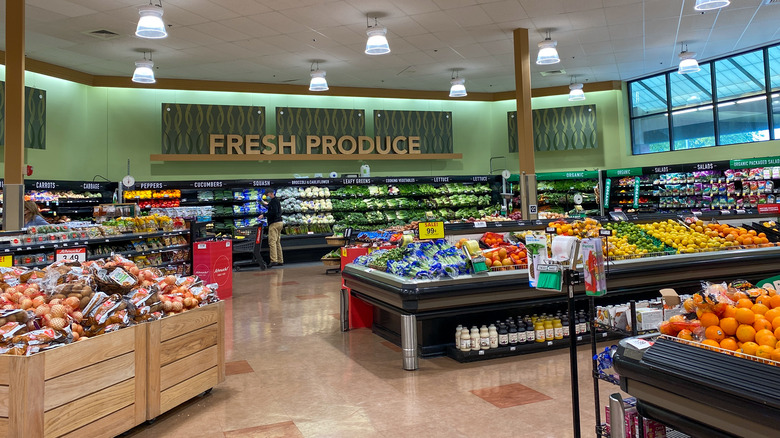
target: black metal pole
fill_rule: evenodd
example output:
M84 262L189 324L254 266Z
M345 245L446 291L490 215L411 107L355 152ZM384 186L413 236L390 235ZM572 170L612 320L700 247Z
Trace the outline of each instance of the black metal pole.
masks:
M590 327L592 362L593 381L594 387L594 399L597 435L601 430L600 402L599 383L599 378L597 377L598 361L596 358L598 353L596 336L597 332L595 325L596 316L595 311L595 299L592 295L589 299L589 315L591 322Z
M570 339L570 361L572 408L572 414L574 438L581 438L580 421L578 381L577 352L577 342L575 316L574 286L578 272L573 270L566 270L565 275L568 291L568 306Z

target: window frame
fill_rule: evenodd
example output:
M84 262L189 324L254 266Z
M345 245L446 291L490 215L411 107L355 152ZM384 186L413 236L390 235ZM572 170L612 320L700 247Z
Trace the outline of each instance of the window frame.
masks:
M780 136L776 135L772 102L773 87L772 89L769 52L771 48L780 47L780 44L774 44L758 48L754 48L722 57L708 60L700 64L710 64L710 84L712 92L712 98L710 103L686 107L682 109L674 110L672 92L672 74L677 74L677 69L669 70L659 73L638 78L627 82L627 91L630 146L632 155L644 155L692 149L674 149L675 139L673 118L676 111L702 108L711 105L712 111L715 142L714 146L704 146L703 148L723 146L731 146L749 143L741 143L722 145L720 139L720 125L718 108L719 104L738 101L745 98L745 96L733 97L721 100L718 96L717 83L717 73L716 62L730 59L754 52L760 52L763 60L764 84L764 91L750 96L750 97L765 96L767 108L767 124L769 131L769 141L780 140ZM634 121L648 117L661 115L666 114L668 120L669 140L668 147L665 151L638 153L635 152ZM666 111L658 112L637 116L633 116L633 96L631 92L632 84L660 75L664 76L666 88L666 101L667 107Z

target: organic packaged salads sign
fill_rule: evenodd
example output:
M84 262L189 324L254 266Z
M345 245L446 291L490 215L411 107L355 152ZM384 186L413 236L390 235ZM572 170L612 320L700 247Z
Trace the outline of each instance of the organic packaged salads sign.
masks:
M375 124L376 132L373 136L365 135L365 110L279 107L275 110L276 134L266 132L266 107L245 106L171 104L163 103L162 108L162 151L164 159L178 154L202 157L230 156L236 160L251 160L253 156L258 160L286 159L298 155L309 156L315 159L362 159L365 155L435 158L437 154L447 154L447 158L459 158L459 154L453 154L451 114L446 112L405 112L375 111L376 117L385 121L390 116L395 116L387 123Z

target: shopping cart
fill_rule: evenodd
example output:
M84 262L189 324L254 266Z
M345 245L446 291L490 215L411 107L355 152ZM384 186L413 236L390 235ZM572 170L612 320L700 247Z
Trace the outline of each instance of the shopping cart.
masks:
M237 228L234 233L233 244L233 269L238 272L242 266L257 266L262 270L267 269L267 265L261 255L261 249L263 237L263 227L259 225L254 227ZM245 254L249 254L251 257L247 258Z

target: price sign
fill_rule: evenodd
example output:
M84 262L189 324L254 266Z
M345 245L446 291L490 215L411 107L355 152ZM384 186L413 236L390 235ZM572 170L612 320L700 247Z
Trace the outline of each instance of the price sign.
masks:
M529 214L538 214L538 205L534 204L529 204Z
M444 238L444 222L422 222L418 224L418 235L421 240L432 239L437 239Z
M546 227L545 232L548 234L557 234L557 228L555 227Z
M4 256L0 256L0 267L12 267L12 256L8 255Z
M600 229L599 232L599 236L604 237L608 237L612 236L613 233L612 230L608 229Z
M487 227L487 223L484 221L476 221L473 223L473 227L476 228L485 228Z
M80 247L82 248L57 249L55 253L55 261L73 261L86 262L86 247Z

